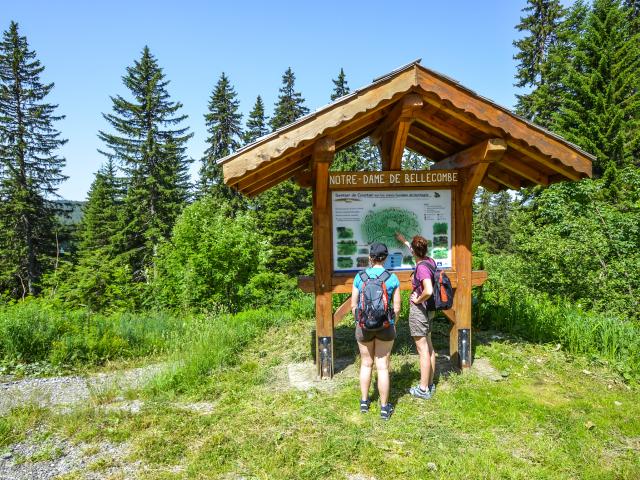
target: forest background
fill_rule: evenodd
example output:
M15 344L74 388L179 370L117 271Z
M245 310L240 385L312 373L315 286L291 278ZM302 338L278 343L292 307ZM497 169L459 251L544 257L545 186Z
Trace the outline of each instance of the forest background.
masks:
M250 200L225 187L217 160L308 113L291 67L284 72L277 99L270 116L260 95L244 122L233 83L223 72L211 93L204 118L208 134L207 147L199 160L199 180L191 184L186 146L192 135L181 103L169 95L168 81L158 60L147 46L122 77L127 94L112 96L112 110L103 113L107 129L98 132L105 165L95 174L79 224L68 221L69 205L56 199L65 161L58 152L66 140L55 124L61 117L58 106L47 102L53 85L40 81L44 67L15 22L10 23L0 43L0 366L7 373L26 371L36 362L54 370L163 350L167 332L181 328L180 318L190 314L214 317L256 308L285 309L304 303L304 295L296 289L296 275L312 273L310 193L288 181ZM474 205L474 267L489 270L489 282L475 293L475 325L511 331L536 341L552 341L612 365L626 381L638 382L640 355L640 1L595 0L592 4L580 1L566 8L559 0L528 0L518 26L515 83L524 92L518 96L516 112L596 155L593 179L498 194L479 190ZM365 140L336 154L332 170L380 169L378 152ZM336 78L327 81L328 101L350 92L346 73L336 65ZM403 168L428 168L430 160L406 151Z

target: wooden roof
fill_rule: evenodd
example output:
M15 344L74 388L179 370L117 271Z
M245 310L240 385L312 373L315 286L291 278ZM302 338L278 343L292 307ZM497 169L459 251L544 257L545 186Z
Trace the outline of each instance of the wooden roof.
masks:
M422 66L418 60L377 79L372 83L244 147L221 161L225 183L248 195L253 196L308 169L314 146L317 140L328 137L335 141L335 151L340 150L368 136L382 146L384 169L398 170L402 151L405 146L437 163L431 168L455 168L461 152L488 140L506 146L505 154L489 167L480 185L492 191L508 188L515 189L536 184L546 185L559 181L591 177L593 156L558 136L524 119L461 85L457 81Z

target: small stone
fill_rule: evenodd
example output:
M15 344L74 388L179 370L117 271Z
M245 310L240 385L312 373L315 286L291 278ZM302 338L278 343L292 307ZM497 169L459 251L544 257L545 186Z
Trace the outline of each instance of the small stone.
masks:
M11 452L7 452L3 454L1 458L4 460L8 460L9 459L13 456Z
M437 471L437 466L436 464L432 462L428 462L427 465L428 470L433 471Z
M584 425L588 430L593 430L591 429L595 428L595 424L591 421L589 419Z
M561 348L561 344L556 344L555 349L555 351L559 351Z
M616 401L614 401L614 405L618 407L622 405L622 402Z
M607 387L610 391L613 387L613 385L609 384L608 383Z
M592 372L588 370L587 371L586 369L582 371L583 374L588 375L592 375Z
M507 371L501 371L500 374L503 378L505 378L509 377L510 373Z

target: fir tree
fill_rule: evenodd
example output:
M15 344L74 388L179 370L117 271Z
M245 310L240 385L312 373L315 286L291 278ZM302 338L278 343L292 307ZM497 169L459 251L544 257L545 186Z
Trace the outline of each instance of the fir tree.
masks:
M258 96L252 110L249 114L246 124L246 127L243 139L245 144L251 143L261 137L269 133L269 131L266 125L266 119L264 105L261 96Z
M61 173L66 161L54 153L67 141L60 138L60 132L55 129L54 122L65 117L54 113L58 105L47 103L45 99L54 87L53 83L45 84L41 82L40 76L44 69L34 51L30 50L26 37L19 34L17 23L12 22L0 41L0 250L2 254L0 262L0 289L7 291L13 297L37 294L38 283L48 257L54 253L56 246L55 231L57 207L51 200L57 196L57 187L66 177Z
M265 192L256 199L259 226L263 234L270 240L272 248L269 260L275 271L292 275L296 275L309 270L312 257L312 241L311 200L309 190L301 188L291 181L287 180ZM301 94L295 91L295 77L290 68L283 75L279 98L274 109L274 115L270 122L271 127L275 130L294 121L308 112Z
M559 37L560 25L566 13L559 0L528 0L527 5L522 11L528 14L521 18L516 28L520 32L529 32L526 36L512 43L519 51L514 57L518 62L516 81L516 87L531 87L532 91L528 94L518 95L517 108L518 113L543 126L548 127L554 106L554 96L558 82L554 82L554 72L549 61L549 54L562 41Z
M186 143L193 134L187 133L189 128L179 126L188 116L176 114L183 104L171 101L167 88L168 83L155 58L145 45L140 60L129 67L123 81L133 97L130 101L120 96L112 97L113 113L103 115L115 133L100 131L99 138L105 142L107 149L101 152L108 158L113 158L123 169L126 180L126 193L124 201L124 231L126 238L124 249L130 254L132 268L137 279L146 280L160 241L167 238L178 214L187 201L189 191L186 184L188 161L185 156Z
M369 169L370 166L368 161L373 155L374 159L378 153L376 148L371 147L368 139L364 139L356 143L337 152L331 166L331 171L361 171ZM341 68L337 78L332 80L334 87L330 97L333 101L350 93L350 89L347 82L344 70Z
M208 106L208 113L204 115L209 136L207 140L208 147L202 160L202 167L200 171L200 193L213 193L229 200L238 199L238 195L223 182L222 167L215 162L229 155L239 148L242 143L242 129L241 124L242 114L238 112L239 104L236 92L223 71L211 95Z
M346 95L350 93L350 89L346 80L346 76L343 69L341 68L337 79L331 79L334 85L334 89L331 95L331 100L333 101Z
M124 195L121 179L117 179L115 166L112 159L108 159L106 163L96 174L87 196L87 202L83 208L83 216L80 225L80 239L78 255L81 257L89 255L93 252L98 251L107 257L112 258L117 254L120 249L118 245L118 238L122 230L122 218L120 214Z
M609 164L620 166L631 163L640 151L640 37L630 29L631 23L618 0L596 0L587 19L585 34L577 41L573 61L567 67L567 74L564 79L566 93L562 100L562 107L555 120L559 134L597 156L597 160L594 164L594 174L601 175Z
M282 78L282 85L279 91L279 96L274 109L274 114L269 123L273 131L274 131L297 120L298 118L307 114L310 110L304 104L304 100L300 92L295 92L295 75L289 66Z

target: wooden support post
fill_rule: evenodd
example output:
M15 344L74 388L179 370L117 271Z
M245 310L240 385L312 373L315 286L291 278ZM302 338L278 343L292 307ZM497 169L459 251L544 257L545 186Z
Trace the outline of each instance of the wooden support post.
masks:
M419 111L423 106L423 101L420 95L413 93L407 95L399 101L387 116L370 136L372 143L378 145L382 162L382 170L385 171L391 170L396 171L401 169L401 162L403 153L407 140L409 129L415 118L415 112Z
M312 157L313 216L313 244L315 273L314 277L316 316L316 340L318 375L322 378L333 378L333 352L334 348L333 335L332 294L332 253L331 210L328 181L329 175L329 168L335 153L335 140L328 138L322 138L316 142Z
M455 208L454 215L454 267L457 274L457 286L454 298L454 323L451 328L450 335L450 354L452 362L457 362L463 370L471 366L471 330L472 320L471 316L472 258L471 252L472 234L472 203L477 188L485 176L490 164L500 159L506 150L506 143L499 139L493 139L479 144L442 161L438 164L450 168L462 164L466 166L463 171L463 180L456 189L454 201Z

